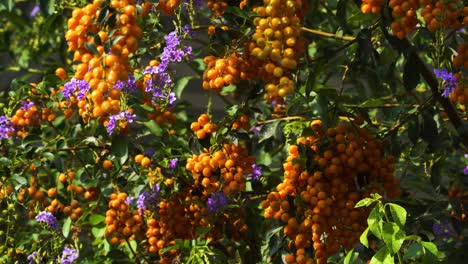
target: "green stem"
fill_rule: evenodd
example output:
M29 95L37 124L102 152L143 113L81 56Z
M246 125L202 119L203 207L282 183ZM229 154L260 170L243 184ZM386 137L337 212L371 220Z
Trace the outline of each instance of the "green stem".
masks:
M212 93L208 93L207 95L208 99L207 97L208 100L207 105L207 114L209 115L211 114L212 106Z

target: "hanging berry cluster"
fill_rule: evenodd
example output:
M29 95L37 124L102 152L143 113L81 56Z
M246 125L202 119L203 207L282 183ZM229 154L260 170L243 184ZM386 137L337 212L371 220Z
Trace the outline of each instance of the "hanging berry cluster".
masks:
M270 193L262 203L265 218L274 218L280 220L284 226L283 231L288 238L291 252L286 258L286 263L304 263L312 260L312 256L307 254L313 247L316 263L327 263L327 258L337 252L342 248L348 250L352 248L365 228L368 210L354 207L357 202L371 193L377 192L388 195L391 199L400 195L399 182L393 175L393 159L382 155L382 142L374 138L367 129L357 127L352 124L340 123L337 127L324 130L319 121L313 121L311 126L316 135L299 138L296 145L289 146L289 155L284 164L284 181L277 186L277 191Z
M254 8L254 10L259 16L253 20L256 27L255 32L252 37L253 42L249 43L247 49L247 57L256 61L255 65L259 68L261 76L265 84L265 97L268 102L274 101L280 104L284 102L284 98L293 92L294 88L293 72L296 68L298 59L304 49L304 41L300 38L302 15L304 10L303 1L281 0L268 0L264 1L265 5Z

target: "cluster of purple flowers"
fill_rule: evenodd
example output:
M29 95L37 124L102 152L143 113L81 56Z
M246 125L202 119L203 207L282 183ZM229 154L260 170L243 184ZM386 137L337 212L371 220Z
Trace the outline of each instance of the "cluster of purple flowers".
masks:
M70 264L74 262L78 257L79 255L76 249L65 246L63 250L62 255L60 259L60 263L65 264Z
M36 219L37 222L41 222L47 224L48 228L52 230L58 230L59 228L57 219L54 217L52 213L43 211L38 214L35 219Z
M453 74L449 72L445 69L434 69L434 72L436 76L444 81L444 85L443 86L444 90L442 94L440 94L444 97L448 98L451 93L458 87L457 85L456 78Z
M107 133L110 135L114 132L116 125L118 121L127 121L128 123L132 123L135 119L136 117L137 116L129 111L121 111L120 113L113 115L109 116L109 120L106 126Z
M69 99L76 91L78 91L77 98L78 100L82 100L87 92L89 92L90 88L90 87L89 83L84 80L79 80L73 77L70 81L64 84L64 88L62 92L65 98Z
M152 67L144 71L144 74L149 74L153 76L146 81L146 91L152 94L154 100L161 99L167 99L169 104L172 105L176 99L175 93L170 91L174 84L168 71L169 64L175 62L181 62L183 58L191 58L192 48L188 46L181 47L182 36L175 30L164 37L166 41L166 45L160 58L160 63L157 67ZM191 31L189 26L184 26L183 31L187 36L192 37L193 35L193 31Z
M158 204L160 199L160 186L161 185L157 184L156 185L152 187L151 192L149 192L145 190L140 194L137 200L137 207L139 210L139 215L143 215L144 211L149 210L156 210Z
M33 252L29 255L28 255L27 259L29 263L30 264L32 264L43 263L42 258L41 259L38 255L38 253L39 252L35 251Z
M173 169L177 166L178 160L178 158L174 158L170 160L169 163L168 167L169 169Z
M125 82L121 80L118 80L114 86L114 88L130 93L136 92L137 89L135 77L133 75L129 74L127 81Z
M20 109L25 110L23 111L28 111L30 108L34 106L34 102L32 101L23 101L22 100Z
M253 180L259 180L262 175L261 168L261 167L256 164L252 164L253 172L247 175L247 178Z
M0 116L0 140L3 138L8 138L8 134L15 131L13 122L12 122L10 118L6 116Z
M222 208L228 204L228 199L227 195L223 192L218 192L214 193L208 198L207 205L208 212L213 213L219 212Z
M447 221L444 221L440 223L434 223L433 226L433 234L435 235L436 239L443 240L444 240L448 239L457 235L453 226Z

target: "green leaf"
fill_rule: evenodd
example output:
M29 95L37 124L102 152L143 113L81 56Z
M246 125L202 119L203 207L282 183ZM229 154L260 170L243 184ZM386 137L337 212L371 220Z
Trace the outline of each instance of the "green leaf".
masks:
M400 227L403 227L405 225L407 216L407 212L402 206L392 203L387 203L387 206L389 206L390 212L393 219Z
M417 55L413 50L407 57L404 65L403 72L403 82L406 90L409 91L413 90L419 84L420 80L420 71L419 66L420 66L418 62L419 59Z
M71 222L72 222L70 217L67 217L63 224L62 231L63 236L66 238L68 237L70 230L71 226Z
M389 250L386 246L384 246L375 253L370 262L370 264L394 264L394 259Z
M94 215L91 215L89 219L89 223L92 225L96 225L104 221L105 220L105 216L97 214L92 214Z
M154 120L149 120L151 121L144 122L143 125L144 125L149 129L152 134L159 137L160 136L162 136L162 132L163 132L161 128Z
M12 162L11 160L6 157L1 157L0 160L0 164L3 166L7 166L11 164Z
M14 174L12 178L15 181L21 186L22 185L26 185L28 182L26 178L21 176L18 174Z
M354 252L354 249L351 249L347 254L344 259L343 262L343 264L351 264L355 263L358 258L359 254L358 252Z
M415 117L408 122L408 137L414 145L416 143L420 135L420 131L419 118L417 117Z
M128 156L128 138L124 136L120 135L112 138L111 149L111 153L118 158L120 158L120 163L123 164L127 160Z
M423 255L423 248L421 244L416 242L414 243L412 243L412 244L408 249L403 257L403 260L407 260L419 258Z
M44 152L43 154L42 152L42 157L43 157L50 161L54 160L55 156L53 153L49 152Z
M15 5L15 1L13 0L8 0L7 3L7 8L9 12L10 10L10 13L13 9Z
M180 245L179 244L175 244L175 245L161 249L159 252L162 254L163 254L170 251L174 249L174 250L178 250L180 247Z
M99 51L98 51L96 46L95 44L90 42L86 42L85 45L86 49L92 53L96 55L99 55Z
M273 137L277 137L278 135L277 131L279 126L279 122L274 122L270 124L266 124L259 135L259 143L260 143L268 139Z
M423 257L423 263L436 263L441 261L439 259L440 255L440 254L435 244L431 242L421 241L421 244L424 248L424 253L425 253Z
M181 98L182 94L184 90L187 86L191 79L195 78L194 77L193 75L189 76L186 76L181 78L177 80L173 89L177 98Z
M375 199L369 198L365 198L359 201L358 202L355 206L355 208L364 207L366 207L370 205L375 202Z
M377 204L371 211L367 220L368 225L370 230L377 238L382 239L382 234L383 222L382 218L383 216L383 212L381 212L382 206L381 204Z
M87 143L91 145L97 146L99 145L98 142L97 138L92 136L90 137L88 137L81 142L86 144Z
M399 228L401 227L395 223L391 222L392 223L384 223L383 226L383 239L392 254L396 254L400 249L405 239L405 232Z
M197 227L196 229L196 233L201 237L203 236L209 232L210 232L211 228L209 227Z
M431 114L427 112L424 112L422 116L423 116L423 121L421 130L422 132L421 137L430 145L437 141L438 137L438 133L437 124Z
M360 241L362 245L363 244L367 249L369 247L368 242L368 238L367 238L369 230L369 227L367 227L363 232L360 237Z
M94 237L97 238L102 238L104 236L106 228L106 226L102 226L104 227L93 227L91 231Z

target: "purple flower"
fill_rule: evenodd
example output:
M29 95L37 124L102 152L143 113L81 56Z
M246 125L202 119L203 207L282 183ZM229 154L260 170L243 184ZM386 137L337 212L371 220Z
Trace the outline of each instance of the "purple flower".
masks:
M207 205L208 212L213 213L215 213L219 211L225 206L228 204L228 199L227 195L223 192L217 192L215 193L214 193L208 198Z
M177 99L174 92L172 92L169 94L168 101L169 105L173 105L173 104Z
M54 217L52 213L43 211L38 214L35 219L38 222L46 223L50 229L54 230L58 230L58 222L56 218Z
M439 223L434 223L433 226L433 232L436 238L441 240L448 239L457 235L453 227L449 222L445 220L445 221L442 222L438 224Z
M28 255L27 259L29 262L29 264L32 264L41 263L41 259L39 258L38 253L39 252L35 251L33 252L29 255Z
M136 92L137 86L136 88L136 84L135 77L129 73L127 81L125 82L119 79L113 87L114 88L130 93Z
M190 46L185 46L181 47L181 42L182 38L176 30L165 36L166 45L164 48L160 58L160 63L158 66L149 68L144 71L144 74L150 74L151 76L146 82L146 92L151 93L154 101L160 99L166 99L170 105L176 100L175 95L170 91L174 84L174 83L168 71L168 68L171 63L180 62L185 58L190 60L192 49ZM184 26L183 31L189 38L192 34L189 26Z
M259 180L262 175L261 168L261 167L255 164L252 165L253 171L253 173L247 175L247 178L253 180Z
M128 123L132 123L136 117L137 116L129 111L121 111L120 113L113 115L109 116L109 120L106 126L107 132L110 136L112 134L115 128L116 124L116 122L123 121L127 121Z
M178 158L174 158L170 160L169 163L168 168L170 169L174 169L176 166L178 162Z
M62 255L59 262L62 264L70 264L74 262L78 257L79 255L76 249L72 248L68 248L66 245L63 250Z
M139 210L139 214L141 215L147 210L156 210L160 199L160 186L161 185L157 184L156 185L152 187L151 192L149 192L145 190L139 195L137 202L137 207Z
M144 154L148 156L150 156L154 155L156 151L155 150L155 149L151 147L148 147L144 149Z
M30 13L30 17L35 17L38 13L40 10L40 9L39 5L36 4L33 8Z
M133 202L135 198L130 196L127 196L126 200L125 198L125 202L128 206L129 205Z
M466 165L463 171L464 173L464 175L468 175L468 165Z
M443 85L444 90L442 94L440 94L444 97L448 98L451 93L458 87L456 81L456 77L445 69L434 69L434 74L435 74L437 78L442 79L444 82L444 87Z
M90 89L89 83L88 83L84 80L79 80L75 78L72 78L69 82L65 83L64 88L62 91L63 95L68 99L77 91L78 91L77 97L78 101L83 99L85 95Z
M253 126L251 130L255 136L258 136L259 135L261 130L261 126Z
M34 102L32 101L23 101L22 100L20 109L25 110L23 111L28 111L33 105L34 107Z
M7 138L9 137L8 134L13 132L15 131L13 122L12 122L10 118L6 116L0 116L0 140L3 138Z

